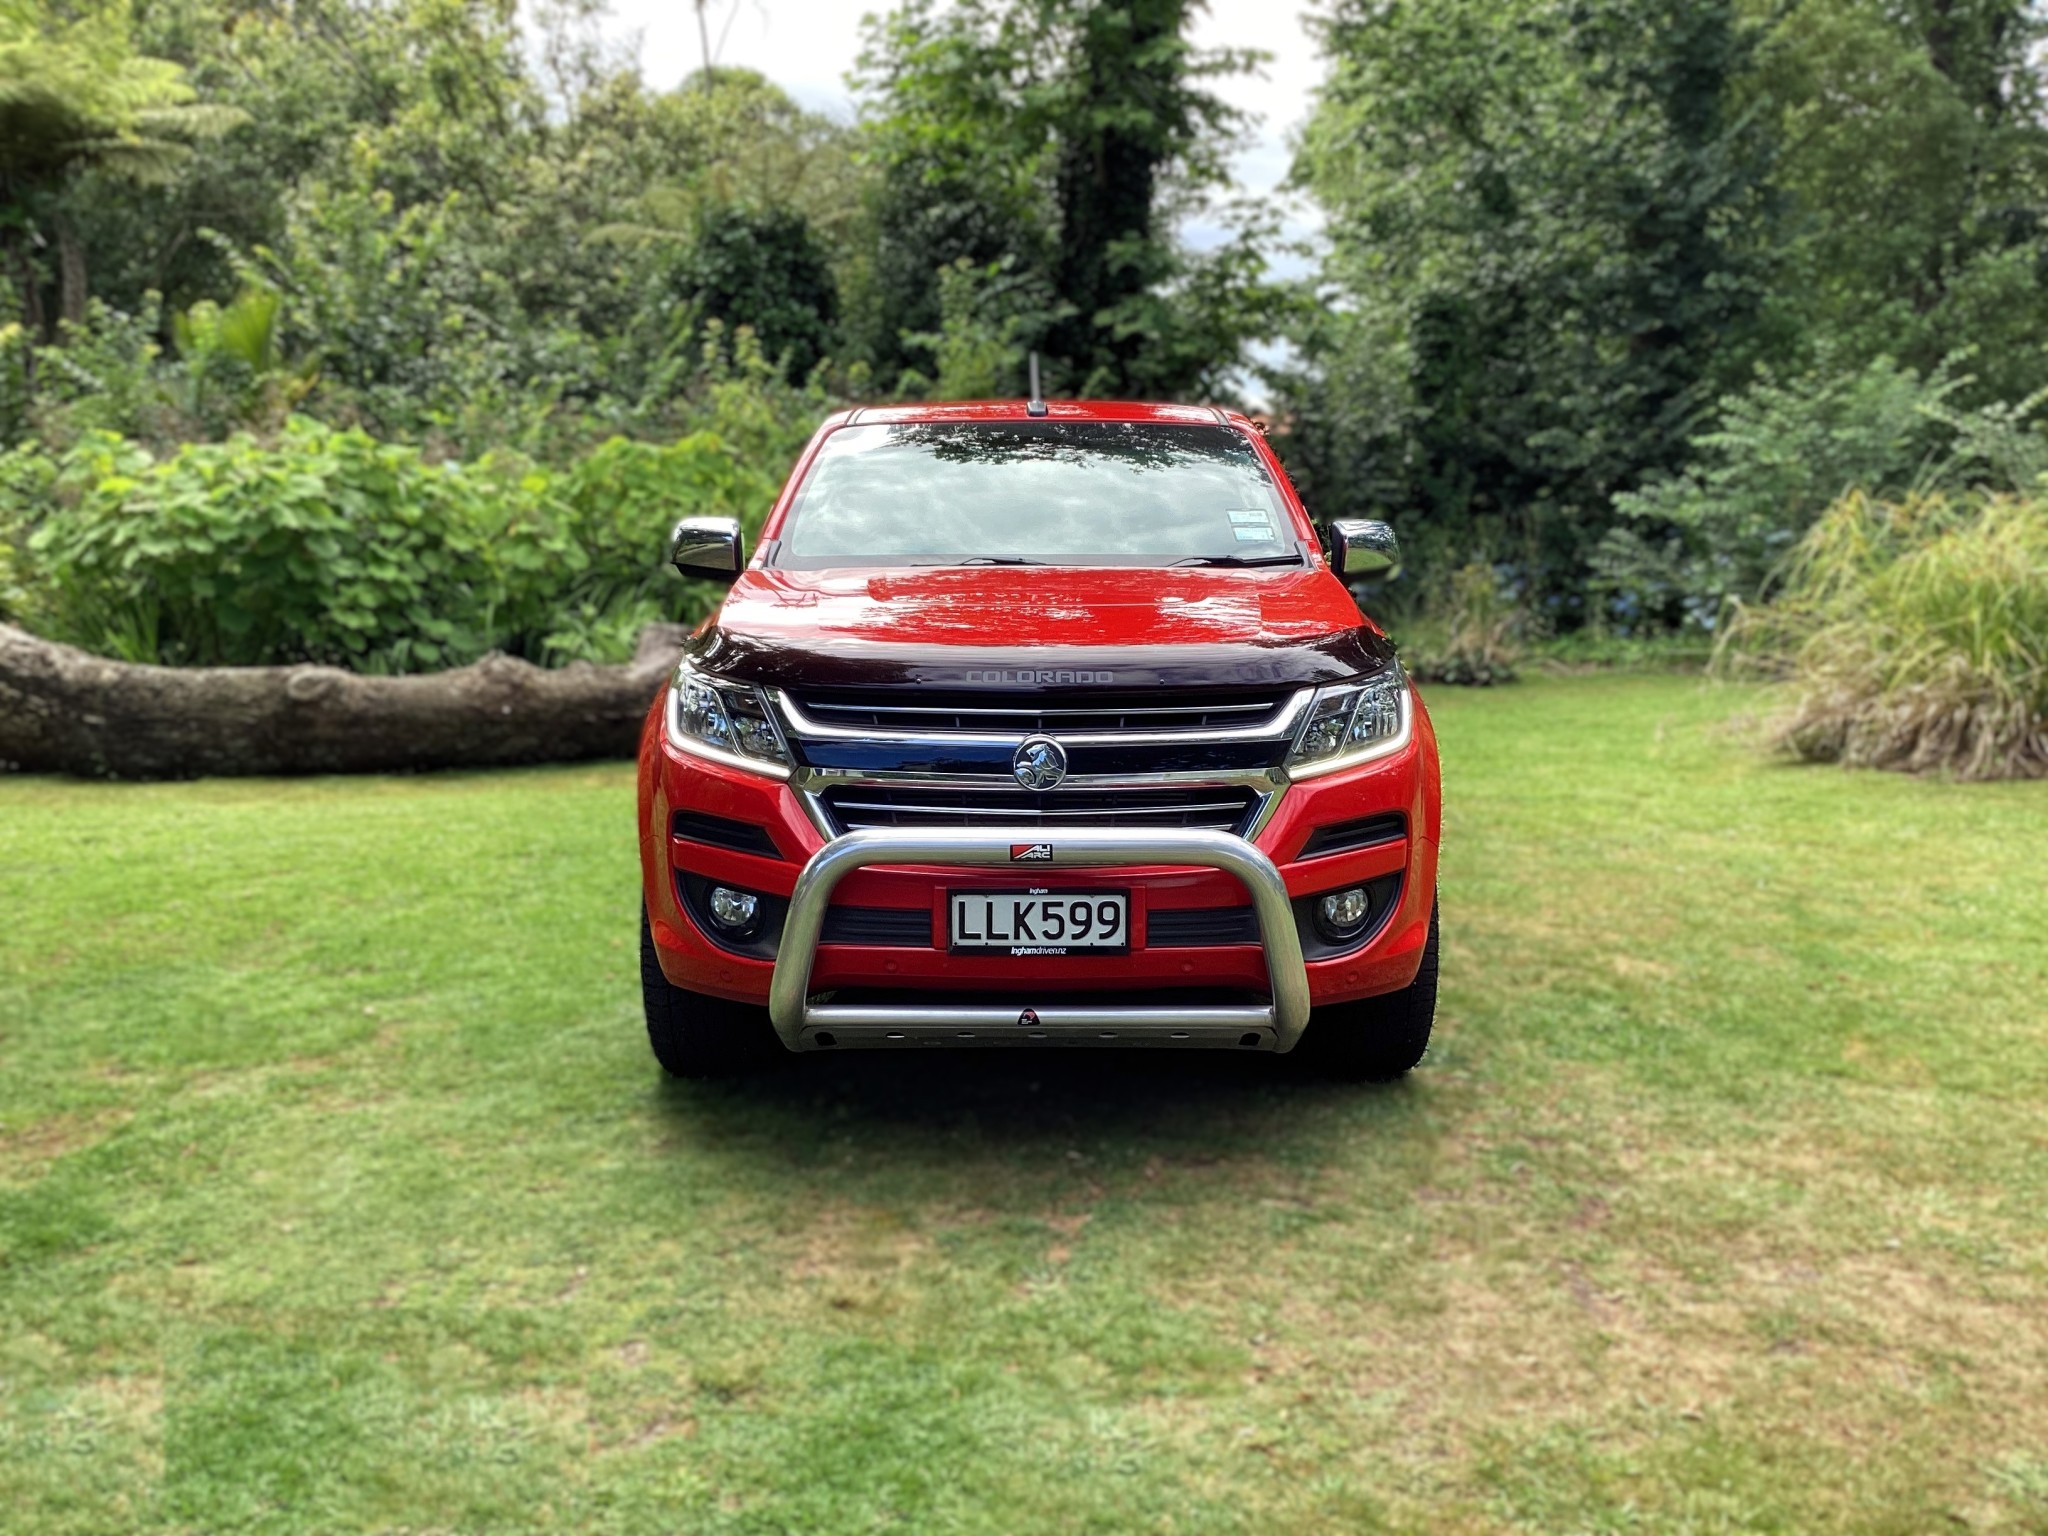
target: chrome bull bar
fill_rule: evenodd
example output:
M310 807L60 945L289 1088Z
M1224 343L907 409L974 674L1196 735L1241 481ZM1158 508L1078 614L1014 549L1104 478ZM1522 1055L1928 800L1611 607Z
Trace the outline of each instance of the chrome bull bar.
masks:
M1235 834L1203 829L1000 828L866 829L836 837L811 858L796 883L786 916L771 985L770 1015L778 1037L792 1051L848 1046L1032 1044L1218 1046L1288 1052L1297 1044L1309 1019L1310 995L1299 939L1285 884L1270 858ZM875 865L998 868L1035 880L1049 870L1125 866L1210 868L1230 873L1249 891L1261 935L1272 995L1271 1004L1204 1006L1062 1006L1057 992L1007 1005L811 1003L809 981L831 893L848 873ZM1023 865L1012 861L1013 846L1049 844L1052 855Z

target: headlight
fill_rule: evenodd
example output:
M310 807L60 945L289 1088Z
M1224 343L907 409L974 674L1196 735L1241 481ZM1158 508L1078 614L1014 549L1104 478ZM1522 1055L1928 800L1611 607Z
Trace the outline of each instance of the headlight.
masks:
M676 747L730 763L780 775L792 765L787 747L759 689L750 684L724 682L699 675L685 662L677 668L668 703L667 732Z
M1412 726L1412 704L1407 679L1397 664L1385 673L1359 683L1328 685L1318 690L1285 763L1295 779L1311 777L1392 753L1408 743Z

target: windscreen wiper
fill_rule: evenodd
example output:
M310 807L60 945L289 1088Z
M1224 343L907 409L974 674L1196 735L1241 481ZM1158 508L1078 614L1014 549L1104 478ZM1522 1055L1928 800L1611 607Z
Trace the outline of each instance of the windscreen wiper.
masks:
M1300 563L1299 553L1269 556L1218 555L1191 556L1171 562L1172 566L1227 567L1253 567Z
M923 567L960 566L1041 566L1048 562L1022 557L979 555L952 560L923 562L917 563Z

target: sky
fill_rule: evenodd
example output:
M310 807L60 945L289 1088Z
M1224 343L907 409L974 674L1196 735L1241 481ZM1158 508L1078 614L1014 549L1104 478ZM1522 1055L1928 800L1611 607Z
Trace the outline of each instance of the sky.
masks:
M710 21L715 63L758 69L805 106L846 121L853 115L852 99L844 78L857 56L861 16L886 7L878 0L711 0ZM1321 63L1302 24L1310 0L1211 0L1197 24L1196 41L1203 46L1254 47L1274 56L1259 75L1220 82L1219 93L1261 119L1237 164L1238 179L1248 192L1269 193L1284 179L1290 158L1288 138L1306 115L1310 94L1321 77ZM656 89L671 86L702 65L695 7L689 0L613 0L606 31L617 44L636 47L643 78ZM1287 232L1296 238L1312 236L1317 226L1311 210L1299 204L1288 208ZM1220 239L1220 231L1196 221L1182 231L1189 243L1201 248ZM1276 276L1302 275L1305 265L1285 258L1275 263Z

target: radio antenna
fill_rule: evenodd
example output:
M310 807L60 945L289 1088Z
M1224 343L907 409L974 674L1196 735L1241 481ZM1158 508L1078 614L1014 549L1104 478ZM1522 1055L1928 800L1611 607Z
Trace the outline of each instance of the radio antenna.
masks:
M1044 417L1048 415L1048 407L1042 396L1039 354L1034 350L1029 353L1029 383L1030 395L1027 404L1027 415L1031 417Z

